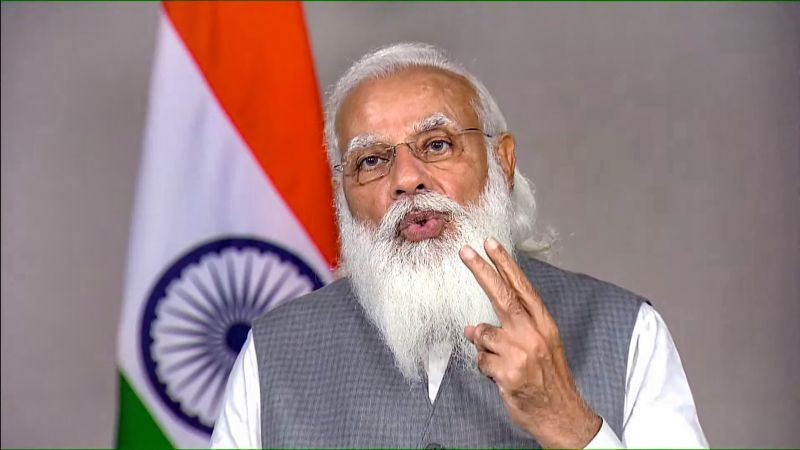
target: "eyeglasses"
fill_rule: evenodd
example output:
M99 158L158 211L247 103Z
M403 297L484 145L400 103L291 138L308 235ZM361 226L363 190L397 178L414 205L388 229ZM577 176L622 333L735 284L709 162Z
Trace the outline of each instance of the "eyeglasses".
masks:
M489 138L494 137L477 128L467 128L456 131L441 128L437 128L417 134L409 141L391 145L383 143L377 143L357 150L349 155L343 163L335 165L334 169L347 176L356 176L358 184L365 184L383 177L387 175L393 165L397 150L401 146L406 145L416 158L426 163L432 163L441 162L458 156L465 150L465 135L469 133L480 133Z

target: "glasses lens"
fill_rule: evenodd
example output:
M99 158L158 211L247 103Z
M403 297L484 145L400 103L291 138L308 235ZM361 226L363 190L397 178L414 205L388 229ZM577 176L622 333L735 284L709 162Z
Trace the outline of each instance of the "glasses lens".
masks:
M356 156L353 160L353 166L352 170L357 174L357 180L360 184L364 184L386 175L391 167L393 158L392 151L392 147L384 145L375 146L365 149Z
M462 131L456 131L445 128L438 128L418 134L411 141L393 146L382 144L366 148L352 155L348 163L347 172L352 175L356 175L358 183L365 184L385 176L390 170L394 161L395 153L400 146L407 145L414 155L419 159L425 162L440 162L458 156L463 152L465 143L465 132L480 131L476 129L470 129Z
M459 155L463 147L460 134L444 129L436 129L418 135L415 140L416 152L419 158L426 162L434 162L441 161Z

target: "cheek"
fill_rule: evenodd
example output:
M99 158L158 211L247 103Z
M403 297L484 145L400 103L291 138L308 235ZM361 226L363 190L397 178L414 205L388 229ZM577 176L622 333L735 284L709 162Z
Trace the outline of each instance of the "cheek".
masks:
M347 206L355 219L375 225L379 224L384 214L388 208L388 204L382 198L378 189L373 189L371 185L369 188L363 186L353 185L344 189Z
M478 160L456 166L447 174L445 188L446 194L454 200L463 205L477 201L483 191L487 178L487 168L485 162Z

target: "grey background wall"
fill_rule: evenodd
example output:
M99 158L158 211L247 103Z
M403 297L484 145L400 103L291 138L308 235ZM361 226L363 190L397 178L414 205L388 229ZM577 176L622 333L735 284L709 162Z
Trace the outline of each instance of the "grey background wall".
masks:
M542 225L553 225L561 235L557 263L625 286L651 298L667 321L680 350L708 438L713 446L799 446L800 388L796 380L800 369L800 110L800 4L702 4L316 4L305 5L320 84L329 86L353 59L370 48L398 40L420 40L442 45L483 79L496 96L518 138L520 165L537 186ZM2 447L112 446L116 412L115 341L131 206L136 179L150 68L159 8L157 4L2 4Z

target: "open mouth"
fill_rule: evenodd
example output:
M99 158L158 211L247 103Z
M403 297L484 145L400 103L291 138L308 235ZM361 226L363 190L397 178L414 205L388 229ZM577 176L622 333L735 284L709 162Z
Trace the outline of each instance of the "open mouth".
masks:
M415 242L427 239L438 237L442 232L447 221L444 214L432 211L415 211L406 215L401 222L398 228L398 235L409 241Z

